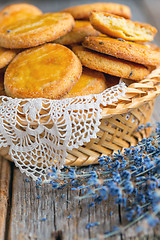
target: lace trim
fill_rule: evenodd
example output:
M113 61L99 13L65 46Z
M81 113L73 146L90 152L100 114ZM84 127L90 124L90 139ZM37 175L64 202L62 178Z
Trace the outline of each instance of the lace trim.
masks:
M107 105L117 101L121 97L125 95L126 88L124 82L105 90L102 94L97 94L59 100L51 100L39 98L33 99L14 99L4 96L0 97L0 148L9 146L10 148L9 153L16 166L23 172L30 176L36 181L38 177L46 179L47 177L48 170L54 166L59 169L63 168L67 154L67 150L72 150L73 148L77 148L85 142L89 142L91 138L96 138L96 135L99 130L102 109L100 105L106 106Z

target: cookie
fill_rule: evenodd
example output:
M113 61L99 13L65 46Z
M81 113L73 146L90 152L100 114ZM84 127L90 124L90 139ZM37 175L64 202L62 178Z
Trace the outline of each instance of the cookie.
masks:
M81 46L72 46L72 49L79 58L84 66L89 68L115 76L120 77L136 80L141 80L146 77L149 73L149 71L145 66L127 61L119 59L100 53L90 50Z
M128 6L116 3L91 3L93 4L88 4L80 5L64 9L62 12L66 12L71 13L74 18L77 19L89 19L89 16L92 11L102 11L114 14L129 19L131 18L131 12L129 7Z
M96 51L122 59L134 62L145 65L154 66L159 65L160 63L160 52L147 46L140 44L123 40L124 39L116 39L108 37L87 37L83 43L83 46Z
M153 40L156 33L157 33L157 29L154 27L148 24L146 24L135 22L132 21L115 15L104 12L92 12L90 15L90 21L94 28L103 33L113 37L120 38L125 39L123 40L138 41L151 41Z
M89 21L77 21L79 20L75 21L75 27L72 29L73 30L60 38L54 41L56 43L64 45L69 45L82 42L85 38L85 37L90 36L98 36L99 34L99 32L95 30L92 26Z
M106 89L107 87L107 82L103 74L103 73L98 72L90 69L84 68L83 67L83 71L81 76L78 81L69 92L69 93L64 96L64 98L68 98L80 96L83 96L91 94L96 94L100 93Z
M9 65L6 71L4 84L5 86L5 90L8 96L20 98L35 98L39 97L52 99L56 99L60 98L69 91L78 80L81 74L82 70L82 66L79 60L75 54L71 50L64 46L57 44L52 43L48 43L37 47L26 50L18 54L14 59Z
M17 50L13 50L7 49L0 47L0 69L1 69L8 65L11 60L15 57L18 51Z
M0 12L0 23L1 29L4 26L12 24L24 18L28 18L33 16L37 16L42 14L41 10L34 6L29 4L23 3L19 3L17 4L13 4L6 7L1 11Z
M21 20L14 24L8 25L0 29L0 46L13 49L16 48L28 48L40 45L47 42L50 42L64 35L72 29L74 25L74 20L70 13L46 13L48 14L43 14L39 16L36 16L28 18Z

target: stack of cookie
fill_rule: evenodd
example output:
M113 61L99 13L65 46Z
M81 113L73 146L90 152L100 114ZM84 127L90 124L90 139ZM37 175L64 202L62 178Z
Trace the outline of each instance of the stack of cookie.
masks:
M0 69L2 69L0 75L1 80L0 89L0 94L21 98L29 98L38 97L54 99L58 99L78 96L99 93L117 83L121 77L139 81L146 77L150 71L150 66L155 67L160 64L160 50L145 42L152 41L157 31L155 28L147 24L136 23L130 20L131 14L130 9L125 5L109 3L94 3L96 4L83 5L62 10L61 12L43 14L37 7L27 4L14 4L7 7L0 12Z
M93 27L101 33L101 35L97 37L93 36L85 38L84 42L80 45L73 46L72 49L77 55L81 61L83 65L92 69L116 76L134 80L137 81L141 80L147 76L149 72L150 67L155 67L160 64L160 52L155 50L152 45L145 43L153 40L155 35L157 32L156 28L148 24L144 24L132 21L123 17L101 11L92 11L89 16L90 21Z

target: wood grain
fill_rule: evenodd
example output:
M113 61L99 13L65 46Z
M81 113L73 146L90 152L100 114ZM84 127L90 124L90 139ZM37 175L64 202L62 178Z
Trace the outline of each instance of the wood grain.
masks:
M0 160L0 240L7 240L7 233L6 222L8 213L11 211L11 215L8 228L9 228L9 240L39 240L43 239L52 240L70 240L87 239L97 237L101 238L100 234L104 233L105 231L110 230L119 223L125 224L124 219L123 210L113 204L113 200L111 197L104 203L92 208L88 208L89 203L87 200L81 201L75 200L75 193L67 188L60 190L54 190L49 186L44 186L41 188L36 188L36 183L30 180L30 182L26 182L26 176L20 173L19 169L15 168L13 173L12 206L11 210L8 206L10 174L10 164L5 160ZM134 20L149 22L159 28L160 16L159 12L160 4L159 0L116 0L116 2L129 5L132 10ZM90 2L85 0L79 1L72 0L66 1L59 1L47 0L49 1L30 0L29 3L35 4L45 12L52 11L56 11L74 5L82 4ZM118 235L109 239L122 240L126 240L130 239L134 240L139 239L160 239L160 233L159 226L153 230L147 230L142 236L138 236L136 232L137 224L124 232L123 235ZM156 102L153 114L153 121L157 121L160 120L160 96ZM100 222L100 226L93 227L89 230L85 229L88 222ZM1 8L12 2L1 1L0 6ZM156 40L160 42L159 34ZM68 218L71 214L72 218Z
M9 192L10 174L10 164L7 160L0 158L0 240L3 240L5 237L5 231L7 216L8 200L9 196Z
M13 192L11 216L9 239L22 239L20 238L28 239L28 238L41 240L46 239L53 239L58 233L62 235L64 240L79 239L86 239L96 237L108 230L111 230L112 226L119 224L119 214L117 206L112 205L113 199L109 199L104 203L92 208L88 208L89 201L87 200L79 201L75 199L76 193L65 187L63 190L54 190L49 186L46 185L41 188L36 188L36 184L32 181L28 182L25 181L26 176L20 173L18 169L15 169L13 183ZM96 226L90 230L86 229L87 222L96 222L100 222L100 226ZM121 236L117 236L116 239L119 240ZM40 195L40 199L36 198ZM71 218L67 218L71 215Z

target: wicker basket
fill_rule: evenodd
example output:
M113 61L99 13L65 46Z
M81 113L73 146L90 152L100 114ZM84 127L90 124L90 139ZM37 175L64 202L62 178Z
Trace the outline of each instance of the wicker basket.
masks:
M145 137L149 136L150 132L150 128L145 128L137 131L139 125L144 125L149 122L151 117L155 99L160 93L160 67L152 71L148 78L138 82L127 80L125 80L127 86L127 91L125 97L121 98L117 103L110 105L106 107L102 106L102 109L100 130L97 135L97 139L91 139L90 142L85 144L77 149L73 149L72 151L68 151L68 154L65 165L79 166L83 166L97 163L100 156L105 155L111 154L119 150L122 151L126 148L136 144ZM9 153L9 147L0 149L0 155L6 158L6 159L11 160Z

